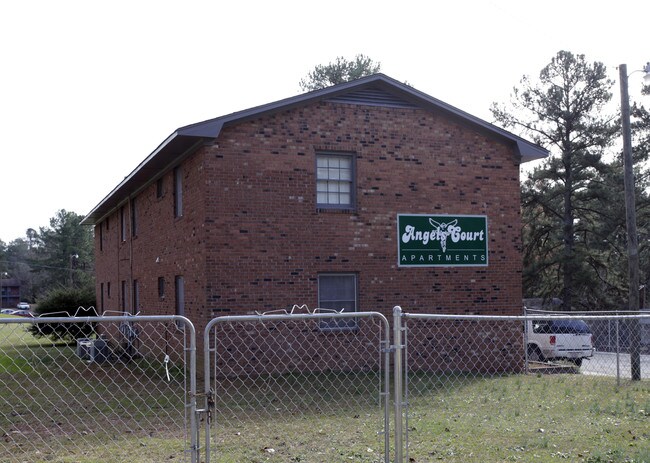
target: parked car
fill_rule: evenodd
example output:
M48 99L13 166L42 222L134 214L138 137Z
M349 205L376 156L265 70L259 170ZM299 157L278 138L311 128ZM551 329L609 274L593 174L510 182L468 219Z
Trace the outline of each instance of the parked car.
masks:
M31 311L27 310L15 310L11 315L17 316L28 317L34 317L34 315Z
M34 315L30 310L18 309L1 309L0 314L13 316L34 317Z
M30 310L30 304L26 302L19 302L16 308L20 310Z
M543 320L528 320L526 330L528 359L532 361L543 361L568 360L579 367L584 359L592 358L594 351L592 340L592 335L588 325L583 320L573 319L547 319Z

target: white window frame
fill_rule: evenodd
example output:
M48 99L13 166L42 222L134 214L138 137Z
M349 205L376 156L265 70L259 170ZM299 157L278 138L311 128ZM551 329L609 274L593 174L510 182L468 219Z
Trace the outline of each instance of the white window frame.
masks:
M356 181L356 158L354 153L328 152L316 152L316 199L317 207L323 209L347 209L351 210L355 209L356 197L355 199Z

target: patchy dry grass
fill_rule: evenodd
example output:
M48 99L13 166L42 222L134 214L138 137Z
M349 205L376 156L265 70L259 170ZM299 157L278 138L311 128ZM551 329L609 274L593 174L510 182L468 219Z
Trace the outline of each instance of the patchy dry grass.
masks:
M76 345L53 343L46 339L35 339L26 330L30 324L0 324L0 462L132 462L189 461L184 452L187 438L185 434L184 378L175 367L170 370L170 381L167 381L159 362L155 366L143 358L127 362L88 363L75 355Z
M518 461L553 462L560 460L575 462L650 463L650 382L628 383L618 388L614 379L576 375L537 376L533 375L483 379L462 378L450 379L436 389L421 390L412 395L409 428L411 446L409 454L411 461L484 462Z
M576 375L519 375L485 378L462 375L441 376L421 373L410 377L408 462L515 462L650 463L650 381L625 382L618 388L613 378ZM74 356L74 347L34 339L17 325L0 325L0 461L81 463L116 462L188 462L184 409L185 392L181 372L172 372L171 383L161 374L160 365L142 359L124 366L88 364ZM217 389L217 407L212 428L211 461L220 463L305 462L355 462L376 463L383 462L382 412L379 393L379 376L372 371L361 374L332 373L288 375L222 383Z
M550 462L565 461L591 463L650 463L650 382L626 383L618 387L613 379L573 374L563 375L520 375L486 378L465 375L443 376L420 374L412 377L408 425L409 441L408 462ZM357 401L354 409L340 397L330 396L328 406L319 411L309 407L305 413L297 413L296 401L288 397L273 397L271 403L277 404L277 414L269 413L266 399L260 402L257 414L250 412L251 400L234 400L221 404L229 410L231 416L223 416L218 423L212 461L223 463L246 462L344 462L355 461L373 463L382 461L383 444L376 432L381 426L378 410L368 403L360 413ZM303 378L303 390L308 396L316 385L329 381L308 375ZM253 388L241 396L251 397Z

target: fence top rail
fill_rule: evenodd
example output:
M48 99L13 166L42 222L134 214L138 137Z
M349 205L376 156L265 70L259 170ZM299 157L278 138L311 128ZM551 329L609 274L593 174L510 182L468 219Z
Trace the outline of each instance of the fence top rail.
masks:
M207 348L210 344L210 334L216 325L233 322L256 322L260 323L278 321L288 321L334 319L365 318L375 318L379 320L383 330L383 341L388 345L390 341L390 326L387 318L381 312L322 312L296 313L292 312L278 314L277 312L273 313L249 315L232 315L216 317L210 320L204 330L204 346ZM206 378L210 378L210 356L206 355L204 361L204 372ZM210 381L205 381L205 391L206 395L210 394Z
M189 319L183 316L173 315L134 315L127 314L119 316L70 317L22 317L0 318L0 324L30 324L34 325L60 323L65 324L94 323L105 323L160 322L182 322L187 329L187 334L190 344L189 349L192 353L191 363L196 361L193 354L196 349L196 334L194 325Z
M573 320L577 319L586 320L635 320L650 319L650 314L643 315L639 314L633 315L589 315L581 314L567 315L566 313L563 315L521 315L517 316L485 315L470 315L438 314L417 314L405 312L400 315L405 319L428 320L454 320L477 321L505 321L522 322L536 320Z
M608 311L580 311L564 312L540 309L532 308L525 308L526 313L546 314L571 315L577 315L581 316L586 315L608 315L612 316L625 315L638 315L643 316L650 317L650 310L646 309L639 310L635 311L626 310Z
M194 333L194 326L188 318L177 315L128 315L119 315L86 317L14 317L0 318L0 324L25 324L40 325L52 323L96 323L107 322L111 323L122 322L182 322Z
M388 325L388 320L382 313L378 312L323 312L321 313L288 313L280 314L276 313L268 314L232 315L216 317L211 320L206 328L206 333L213 326L218 323L239 322L254 322L277 321L284 321L307 320L321 319L369 318L375 317L379 318Z
M15 324L37 324L60 323L88 323L111 322L174 322L181 321L193 327L191 321L185 317L176 315L124 315L120 316L103 316L81 317L51 317L45 316L33 317L16 317L0 318L0 323Z

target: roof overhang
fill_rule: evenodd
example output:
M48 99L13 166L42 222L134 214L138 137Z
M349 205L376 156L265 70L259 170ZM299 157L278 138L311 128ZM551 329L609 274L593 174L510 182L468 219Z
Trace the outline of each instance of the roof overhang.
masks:
M156 180L169 168L179 163L188 154L194 151L206 142L202 138L181 136L175 131L154 151L144 160L126 177L97 205L85 216L81 223L83 225L94 225L102 220L113 211L125 203L152 182Z

